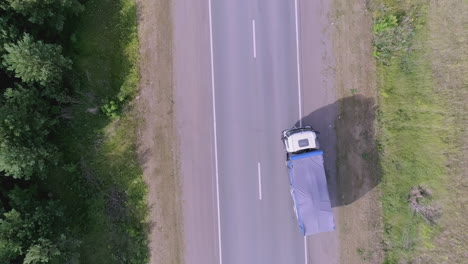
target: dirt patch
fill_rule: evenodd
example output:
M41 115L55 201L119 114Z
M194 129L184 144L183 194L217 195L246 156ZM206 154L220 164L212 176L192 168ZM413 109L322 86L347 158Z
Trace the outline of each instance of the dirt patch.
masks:
M379 176L375 128L377 99L376 98L376 70L373 57L372 38L372 15L367 9L367 4L365 0L355 1L335 0L332 7L331 18L333 26L333 51L335 59L335 83L339 103L338 118L336 122L337 148L337 159L338 211L337 222L340 240L340 263L381 263L383 259L382 240L382 224L380 194L378 187Z
M172 45L172 33L171 0L137 0L138 10L138 29L140 44L140 67L141 75L139 95L136 100L143 123L139 132L139 155L144 171L144 178L148 187L148 202L150 209L150 218L151 228L149 236L150 242L150 263L182 263L182 216L180 196L181 191L178 173L177 144L173 111L173 102L174 92L173 88Z

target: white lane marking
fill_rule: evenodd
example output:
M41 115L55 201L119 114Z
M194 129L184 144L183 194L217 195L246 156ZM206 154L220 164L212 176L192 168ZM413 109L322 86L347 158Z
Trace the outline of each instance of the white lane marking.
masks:
M212 13L211 0L208 0L209 10L209 18L210 40L211 66L211 75L212 97L213 119L214 144L215 160L215 168L216 188L217 210L218 234L218 242L219 260L219 264L223 264L222 263L221 226L220 211L219 185L218 166L218 161L217 138L217 134L216 115L215 92L214 66L213 38L212 21Z
M257 165L258 177L258 186L259 196L259 200L262 200L262 187L261 183L262 185L261 172L261 165L259 161Z
M298 86L299 114L299 125L301 128L302 124L302 107L301 88L301 74L300 61L299 56L300 58L299 51L299 35L298 14L298 7L297 0L295 0L295 21L296 41L296 46L297 72Z
M255 25L255 21L253 18L252 22L252 26L253 42L253 57L256 58L256 34Z
M304 236L304 241L305 257L305 264L308 264L308 253L307 240L307 236Z

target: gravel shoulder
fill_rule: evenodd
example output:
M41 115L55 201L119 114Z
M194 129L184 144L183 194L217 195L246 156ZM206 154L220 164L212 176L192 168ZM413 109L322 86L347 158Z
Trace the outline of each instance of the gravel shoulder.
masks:
M171 0L137 0L138 10L138 30L140 45L140 70L141 74L140 85L140 92L138 98L140 117L143 121L139 134L139 157L144 170L144 178L148 188L148 202L150 209L150 230L149 234L150 264L163 263L182 263L182 218L180 186L177 157L177 139L175 135L175 126L173 106L174 91L173 87L172 46L172 33Z
M339 104L338 117L336 121L337 149L337 177L338 207L337 224L340 242L340 263L381 263L383 259L382 240L382 224L380 194L378 183L379 170L375 143L376 139L375 126L376 117L377 95L376 67L374 63L372 43L372 13L367 10L366 0L354 1L335 0L332 5L331 18L333 29L333 50L335 61L335 85Z

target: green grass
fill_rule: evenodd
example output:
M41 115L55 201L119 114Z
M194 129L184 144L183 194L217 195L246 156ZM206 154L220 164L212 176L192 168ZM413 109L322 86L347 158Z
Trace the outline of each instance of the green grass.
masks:
M447 158L446 153L452 148L449 137L455 129L450 120L444 96L436 91L431 65L430 48L428 44L428 29L425 23L425 3L420 1L405 1L413 3L409 8L423 10L419 12L406 12L406 14L418 14L417 17L409 17L414 23L410 33L406 32L408 42L404 43L404 47L388 50L384 61L377 56L379 83L379 110L378 115L379 137L379 151L381 155L382 179L382 199L384 223L384 240L386 248L386 256L385 263L400 263L411 260L416 256L419 249L429 249L433 247L433 239L439 230L438 226L429 225L422 217L411 212L408 201L408 196L411 188L422 184L427 186L434 192L434 201L436 202L446 195L444 182L447 178ZM376 17L375 23L386 24L377 26L381 31L381 27L395 26L395 14L402 14L395 7L375 12L384 19Z
M383 176L382 186L383 194L382 199L384 212L385 238L390 247L388 254L389 263L397 263L401 257L410 258L415 249L421 245L430 243L432 236L423 235L421 230L429 228L423 218L412 213L409 207L408 198L410 189L421 184L429 186L437 197L443 195L442 182L446 173L445 166L447 162L444 152L450 147L448 143L444 142L444 134L448 133L451 128L446 126L444 120L445 114L441 106L443 103L438 98L432 87L430 67L424 56L424 52L415 52L407 58L408 62L415 63L410 73L401 70L399 61L393 62L388 66L380 68L380 75L382 83L380 90L380 107L379 124L381 128L380 142L382 142L383 148L381 161Z
M146 187L143 181L136 151L136 131L139 121L129 103L137 92L139 78L138 69L138 48L136 6L134 0L89 0L80 19L76 21L77 30L72 36L72 46L68 51L73 54L75 69L81 76L81 85L75 96L78 100L69 110L73 119L64 122L58 132L60 148L64 150L63 158L67 165L62 168L56 168L48 181L49 187L57 193L67 206L67 214L76 232L82 240L80 255L82 263L146 263L148 258L147 239L147 220ZM96 115L87 111L94 108L99 109ZM105 104L113 106L105 108Z

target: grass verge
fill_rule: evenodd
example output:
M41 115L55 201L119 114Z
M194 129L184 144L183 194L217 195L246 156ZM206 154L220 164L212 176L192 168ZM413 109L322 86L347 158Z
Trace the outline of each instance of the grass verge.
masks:
M435 69L435 62L433 41L444 36L437 36L434 31L433 23L440 23L431 18L432 2L419 0L394 1L390 0L373 0L375 48L374 55L378 63L379 91L379 104L378 121L379 137L377 145L381 154L382 176L382 201L384 221L384 243L386 251L385 263L443 263L439 257L437 262L434 252L443 253L446 261L457 256L448 250L444 252L440 252L437 239L449 226L460 225L459 218L451 218L448 213L452 194L448 191L454 184L455 174L461 172L449 169L449 165L462 166L453 162L452 158L460 152L459 141L461 135L459 131L464 124L459 122L456 113L464 108L452 107L463 101L463 97L456 97L458 90L441 89L438 73ZM420 198L421 206L431 206L439 211L431 216L411 209L409 198L412 187L423 186L433 192L428 199ZM438 220L440 207L444 216ZM459 80L463 75L454 76L454 80ZM453 43L451 48L457 49L457 43Z
M100 0L88 0L85 5L85 11L76 23L78 29L72 36L69 52L74 60L75 70L81 74L81 86L74 97L79 98L63 115L69 120L64 122L57 134L61 135L57 140L64 151L64 159L67 165L56 169L48 181L49 187L59 194L68 208L67 213L75 229L82 241L80 254L82 263L146 263L148 258L147 239L147 223L146 186L143 181L136 150L136 128L140 124L130 103L137 91L139 78L138 71L138 47L136 6L133 0L104 1Z

